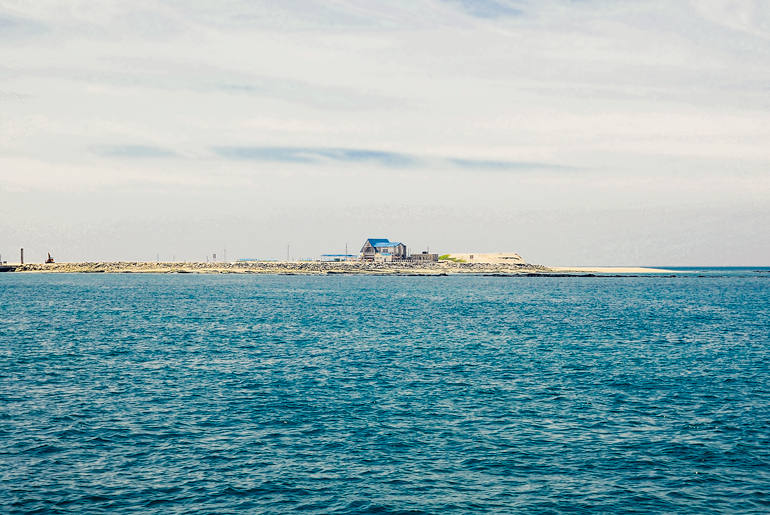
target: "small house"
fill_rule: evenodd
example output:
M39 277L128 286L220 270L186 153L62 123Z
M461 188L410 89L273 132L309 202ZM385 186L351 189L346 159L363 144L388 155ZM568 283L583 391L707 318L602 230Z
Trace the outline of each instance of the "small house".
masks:
M360 258L365 261L386 262L405 260L407 257L407 248L403 243L397 242L391 242L387 239L375 239L369 238L361 249Z

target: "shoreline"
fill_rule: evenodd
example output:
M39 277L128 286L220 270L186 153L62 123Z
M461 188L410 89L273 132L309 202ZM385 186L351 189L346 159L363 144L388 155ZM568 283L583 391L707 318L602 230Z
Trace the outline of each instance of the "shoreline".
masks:
M15 273L180 273L207 274L223 274L324 275L348 274L357 275L434 275L499 273L500 274L547 274L552 270L541 265L521 264L478 264L445 262L407 263L331 262L311 261L313 262L250 261L240 262L96 262L6 265L7 271Z
M520 275L571 276L577 274L633 274L670 273L670 270L638 267L553 267L524 263L461 263L448 261L421 263L376 263L355 261L341 262L327 262L245 261L239 262L92 262L12 265L4 265L2 271L17 273L134 273L253 274L294 275L413 275L434 276L463 274L484 275Z

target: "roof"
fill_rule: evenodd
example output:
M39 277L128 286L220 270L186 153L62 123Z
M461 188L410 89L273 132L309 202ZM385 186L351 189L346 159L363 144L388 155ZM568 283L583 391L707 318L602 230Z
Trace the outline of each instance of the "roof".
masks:
M389 241L388 239L380 239L370 238L365 241L369 242L372 246L382 246L383 243L388 245Z

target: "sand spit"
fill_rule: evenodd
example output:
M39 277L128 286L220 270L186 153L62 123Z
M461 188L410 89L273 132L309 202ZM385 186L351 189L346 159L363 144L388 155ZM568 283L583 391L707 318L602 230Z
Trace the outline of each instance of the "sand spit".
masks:
M190 263L168 262L104 262L82 263L28 264L15 267L14 273L28 272L35 273L183 273L216 274L226 273L235 274L291 274L314 275L354 274L365 275L426 275L431 276L457 274L545 274L554 272L545 266L523 263L457 263L453 262L411 263L322 262L250 262L211 263L201 262Z

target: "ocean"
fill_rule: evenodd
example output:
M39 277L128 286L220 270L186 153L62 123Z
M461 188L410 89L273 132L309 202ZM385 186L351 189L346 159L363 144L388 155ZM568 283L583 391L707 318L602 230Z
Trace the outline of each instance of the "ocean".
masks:
M770 278L767 268L694 269L647 277L447 277L76 274L0 274L0 512L11 514L244 513L364 514L556 513L769 513L770 507Z

